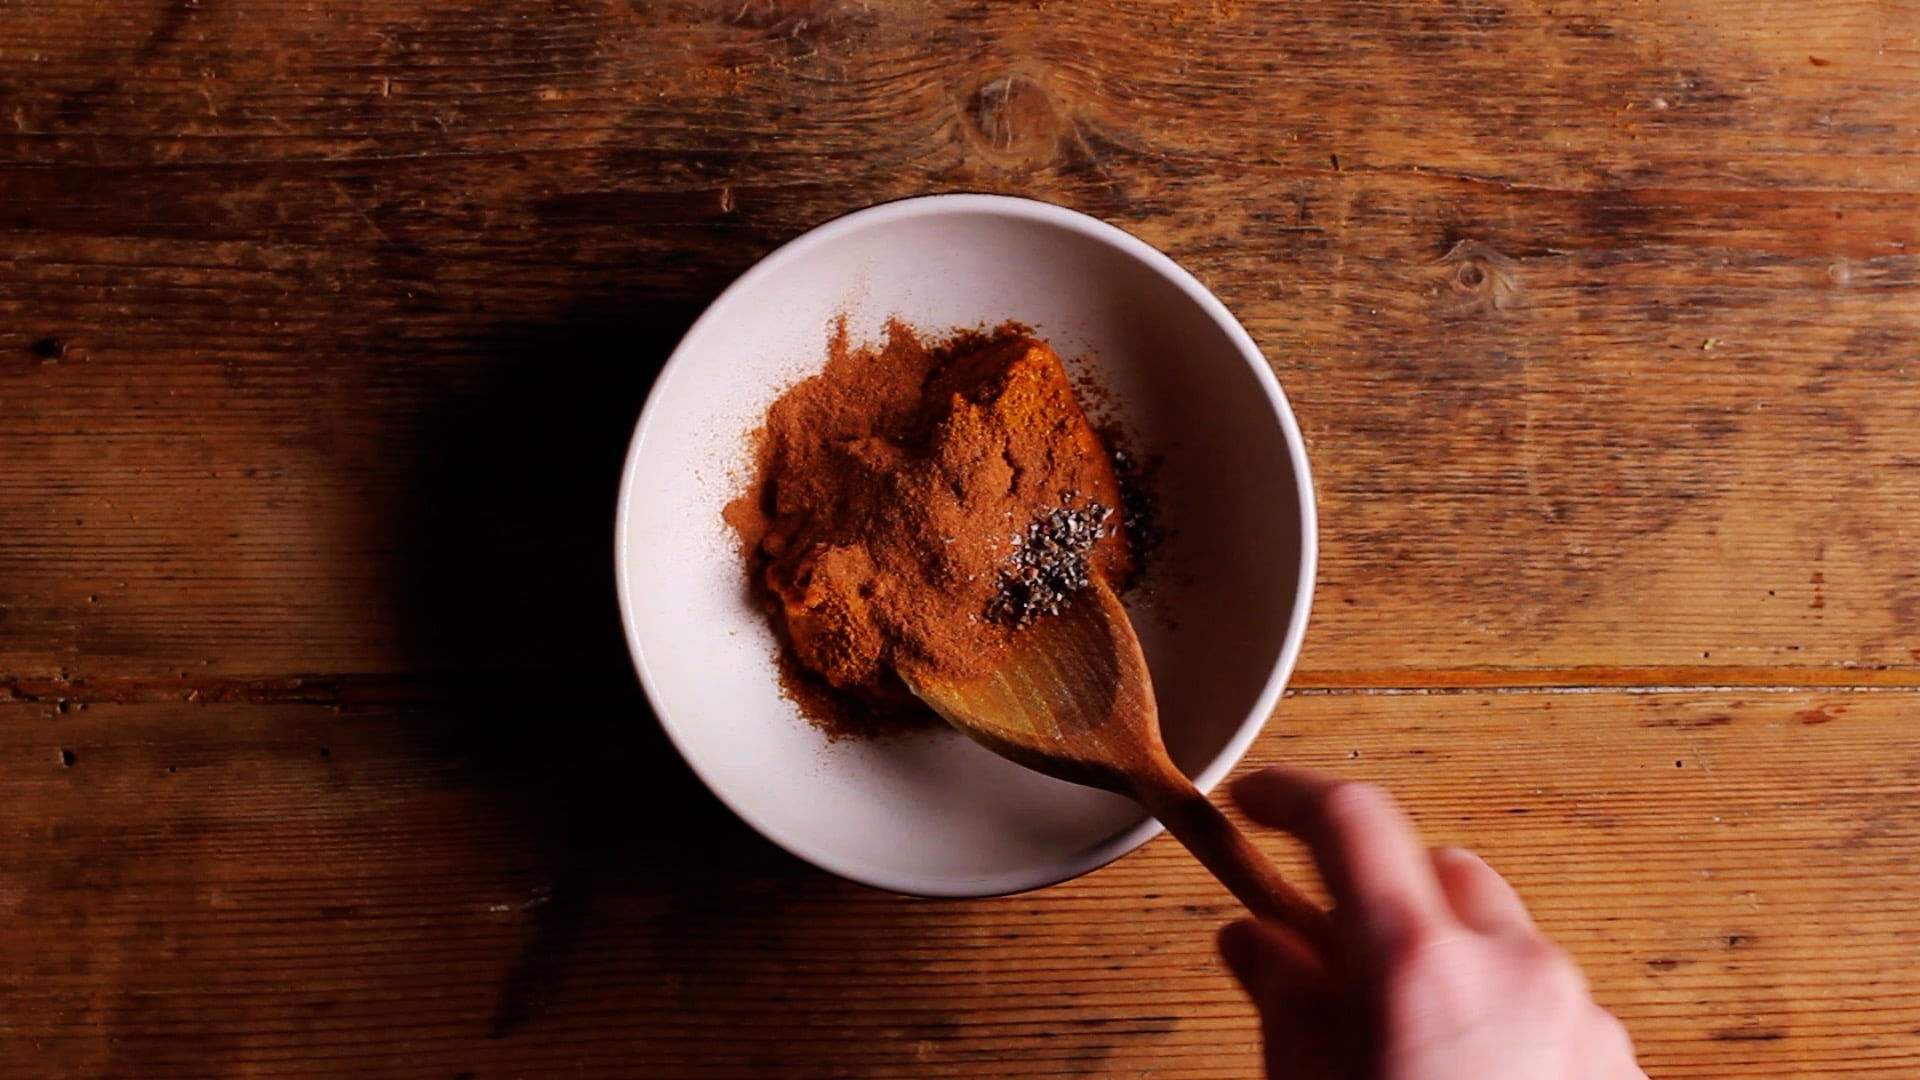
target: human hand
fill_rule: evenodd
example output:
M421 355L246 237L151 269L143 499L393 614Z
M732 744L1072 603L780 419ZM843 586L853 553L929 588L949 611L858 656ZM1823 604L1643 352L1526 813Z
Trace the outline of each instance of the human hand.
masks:
M1308 846L1334 900L1334 948L1326 954L1280 925L1243 918L1223 928L1219 941L1222 955L1261 1013L1268 1076L1276 1080L1645 1080L1624 1025L1591 1000L1585 978L1570 957L1541 933L1513 888L1476 855L1458 848L1426 849L1405 814L1383 789L1284 766L1246 776L1231 787L1234 798L1253 821L1292 833Z

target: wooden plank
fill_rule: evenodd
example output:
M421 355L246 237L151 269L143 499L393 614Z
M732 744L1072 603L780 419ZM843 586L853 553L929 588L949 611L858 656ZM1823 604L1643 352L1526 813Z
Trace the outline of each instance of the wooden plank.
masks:
M1869 188L1920 150L1908 113L1920 41L1906 5L1868 0L1821 0L1788 8L1690 1L1624 10L1607 3L1341 4L1284 11L1210 2L1178 8L1136 0L1071 6L860 5L826 2L613 4L588 0L559 11L436 0L409 6L358 0L318 10L281 0L245 7L124 0L78 8L51 0L23 0L0 40L19 61L6 83L11 157L37 161L190 163L603 147L682 179L881 177L931 151L930 166L977 172L1039 172L1070 165L1099 175L1102 153L1139 147L1167 164L1324 163L1331 152L1357 167L1424 168L1500 178L1735 183L1752 180Z
M1920 342L1917 21L1879 4L1660 6L1347 4L1292 10L1217 4L873 9L840 3L576 5L557 11L469 5L116 3L28 5L1 29L0 218L0 672L25 677L261 677L445 670L616 671L603 546L617 460L653 368L704 300L766 249L831 215L885 198L937 190L996 189L1065 201L1133 228L1187 262L1244 316L1290 389L1312 443L1326 528L1322 588L1303 681L1397 685L1485 669L1582 671L1517 680L1723 684L1768 667L1810 684L1911 680L1920 659L1920 557L1908 510L1920 488L1911 355Z
M0 704L0 867L0 1057L34 1074L202 1076L362 1073L401 1076L609 1073L667 1076L1248 1076L1256 1066L1251 1016L1211 953L1211 932L1232 913L1227 895L1166 839L1078 882L1017 897L955 903L908 900L840 883L768 847L701 793L628 696L523 693L482 706L67 702ZM1891 692L1315 694L1287 699L1248 763L1300 762L1386 783L1405 800L1432 841L1472 845L1514 880L1542 922L1585 965L1599 998L1628 1021L1652 1076L1910 1076L1920 1065L1920 904L1910 888L1920 840L1909 806L1920 791L1914 693Z
M1683 683L1739 681L1721 666L1808 668L1807 681L1832 682L1859 668L1913 668L1920 645L1920 556L1907 509L1920 493L1920 430L1906 421L1917 375L1904 359L1920 336L1910 257L1860 262L1677 249L1509 259L1485 245L1449 263L1389 222L1349 222L1343 249L1313 254L1284 297L1255 298L1256 247L1211 274L1268 343L1311 437L1325 527L1325 563L1306 674L1496 667L1667 668ZM622 449L652 369L694 308L690 301L645 308L629 323L596 305L569 316L564 292L503 285L433 303L378 282L312 294L306 283L352 279L354 258L327 254L290 269L215 267L231 251L199 251L173 281L154 264L188 257L184 242L118 244L120 265L65 266L44 241L27 240L1 269L40 295L0 301L7 325L22 326L0 382L1 607L12 671L46 676L88 660L91 673L266 675L577 663L583 654L609 659L604 526ZM523 565L568 566L553 591L479 600L470 583ZM1458 308L1468 269L1508 283L1509 307ZM450 609L497 622L483 639L435 649ZM1332 268L1351 248L1381 276L1350 286ZM526 318L476 324L473 309L497 308ZM1380 182L1405 202L1421 185Z

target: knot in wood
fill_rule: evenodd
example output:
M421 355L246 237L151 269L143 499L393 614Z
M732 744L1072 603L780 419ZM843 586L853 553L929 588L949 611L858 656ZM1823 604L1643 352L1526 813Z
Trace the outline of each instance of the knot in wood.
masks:
M1518 263L1490 246L1474 240L1461 240L1435 264L1433 292L1448 309L1464 312L1488 312L1508 309L1519 301L1522 289Z
M971 142L985 158L999 166L1011 168L1033 168L1051 161L1059 150L1062 123L1049 92L1036 81L1024 75L1012 74L993 78L979 85L969 96L964 107L965 128Z
M724 23L732 27L759 32L769 40L784 42L792 55L805 55L848 40L877 21L877 17L862 6L844 3L840 0L715 0Z

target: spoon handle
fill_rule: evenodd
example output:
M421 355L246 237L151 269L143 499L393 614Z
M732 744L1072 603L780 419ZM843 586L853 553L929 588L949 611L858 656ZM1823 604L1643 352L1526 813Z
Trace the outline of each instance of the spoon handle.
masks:
M1333 928L1327 913L1286 881L1277 867L1232 821L1169 762L1152 784L1141 784L1135 793L1144 806L1256 916L1288 926L1324 952L1334 947Z

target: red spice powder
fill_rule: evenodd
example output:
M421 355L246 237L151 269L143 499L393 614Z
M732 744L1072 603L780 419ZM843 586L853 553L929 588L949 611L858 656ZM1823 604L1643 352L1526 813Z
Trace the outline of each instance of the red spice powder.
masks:
M895 321L881 347L852 347L843 322L835 327L824 371L794 386L773 405L756 439L756 476L724 513L745 547L751 585L783 638L782 673L787 690L813 722L837 737L938 721L906 691L893 669L903 659L957 679L983 674L998 663L1017 624L1057 606L1091 572L1122 585L1135 571L1112 457L1084 414L1057 355L1023 326L1006 324L988 334L965 330L930 343Z

